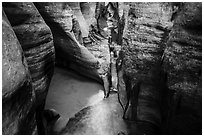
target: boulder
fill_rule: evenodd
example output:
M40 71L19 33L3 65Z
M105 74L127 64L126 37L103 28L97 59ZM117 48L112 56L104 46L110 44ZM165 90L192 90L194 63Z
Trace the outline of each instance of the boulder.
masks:
M54 61L55 57L53 41L53 37L51 31L42 18L38 11L35 7L33 3L29 2L25 2L9 3L5 2L7 3L3 3L3 8L19 41L21 45L26 59L28 63L28 68L30 72L32 80L33 89L36 94L36 108L38 127L38 131L40 135L43 131L42 124L40 118L41 113L44 108L45 101L48 90L53 73L54 69Z
M74 35L71 31L72 30L72 26L73 12L69 6L69 3L53 3L47 2L49 3L35 3L35 5L43 17L45 21L51 29L53 34L57 60L59 61L66 62L64 63L69 65L67 66L72 69L78 73L82 75L93 79L99 82L99 83L103 83L97 71L97 70L99 63L95 57L90 53L88 49L80 44L79 43L76 39Z
M19 42L4 12L3 11L2 18L2 135L24 134L32 134L35 126L35 111L34 107L35 103L35 93L32 86L31 76L28 67L26 59L24 56L23 51Z

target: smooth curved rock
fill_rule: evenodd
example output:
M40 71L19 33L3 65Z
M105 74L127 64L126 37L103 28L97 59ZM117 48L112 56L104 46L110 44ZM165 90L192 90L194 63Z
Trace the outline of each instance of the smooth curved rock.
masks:
M35 124L35 111L34 107L35 97L35 93L32 87L32 83L31 78L26 59L25 58L20 44L4 12L3 11L2 20L2 135L8 134L12 135L13 134L32 134Z
M3 7L6 14L21 45L25 56L28 63L29 70L31 74L33 88L36 94L36 118L38 126L38 133L43 134L44 130L42 126L42 111L44 108L45 101L53 72L54 70L54 63L55 57L53 41L52 33L35 7L33 3L28 2L22 3L19 2L15 3L3 3Z
M8 18L20 43L22 46L31 74L33 86L36 93L37 100L37 104L41 105L43 101L45 101L46 96L53 72L54 68L54 56L55 58L53 40L52 34L49 28L45 23L43 19L33 4L34 3L3 3L3 7ZM20 16L17 19L16 16Z
M73 16L72 11L68 4L69 3L35 3L36 6L39 11L48 25L51 29L54 37L54 42L56 51L56 55L57 59L63 61L67 64L69 64L69 66L68 67L83 75L84 76L94 79L99 82L103 83L97 71L98 66L99 64L97 60L88 50L88 49L81 45L79 43L75 38L72 32L71 31L72 26L70 26L70 22L71 23L73 18L71 17Z

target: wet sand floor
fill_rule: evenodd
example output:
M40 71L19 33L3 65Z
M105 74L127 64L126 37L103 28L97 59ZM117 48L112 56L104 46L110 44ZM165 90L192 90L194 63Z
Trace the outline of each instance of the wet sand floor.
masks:
M107 134L111 135L112 134L117 134L122 131L127 134L127 127L125 121L123 121L122 116L123 111L117 99L117 93L111 94L109 98L103 99L104 96L103 91L103 87L99 84L86 78L82 77L78 75L73 71L69 71L59 68L55 68L54 76L53 76L49 91L46 102L46 108L54 108L61 116L61 118L56 125L56 130L59 131L67 124L67 130L60 134L80 134L78 135L87 134L103 134L103 135Z
M75 113L79 112L82 109L87 106L92 105L102 100L103 100L104 95L103 91L103 87L99 84L89 79L83 77L70 70L68 71L64 69L56 67L55 70L50 86L46 100L45 110L46 109L54 109L60 114L62 119L57 123L57 130L59 130L66 125L70 117L73 117Z

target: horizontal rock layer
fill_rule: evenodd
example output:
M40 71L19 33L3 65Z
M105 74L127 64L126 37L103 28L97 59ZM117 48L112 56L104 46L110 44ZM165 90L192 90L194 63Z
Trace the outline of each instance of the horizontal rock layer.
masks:
M124 90L120 90L121 94L121 99L124 105L126 102L126 96L128 96L126 92L133 92L132 95L138 93L138 99L133 97L131 100L132 109L134 113L128 112L129 118L133 120L136 119L139 121L147 122L155 125L160 128L161 123L161 119L160 108L161 104L162 80L160 64L164 48L164 43L168 33L167 28L171 25L170 20L170 9L164 10L161 3L124 3L129 5L128 15L124 30L122 50L123 54L122 60L123 62L122 70L123 74L119 73L120 77L119 83L122 84L119 88ZM122 88L124 85L125 82L126 89Z
M85 76L96 80L102 84L102 80L101 80L97 71L98 66L98 62L96 58L88 51L88 49L81 45L76 39L74 35L71 31L73 24L72 26L73 14L71 8L69 7L69 3L35 3L35 5L43 17L45 21L51 29L54 37L54 43L56 51L56 56L57 60L63 61L66 64L68 64L68 67L74 70L78 73Z
M27 62L24 56L23 51L19 42L6 16L3 11L2 20L2 135L9 134L31 134L33 130L35 123L35 112L34 108L35 94L32 85L31 77L28 68Z
M44 108L45 101L50 83L52 75L53 75L54 67L55 54L53 42L53 37L50 28L46 24L36 8L33 3L29 2L20 2L16 3L3 3L3 7L8 18L19 41L21 45L26 59L28 63L28 68L30 72L32 80L32 85L36 95L35 110L31 115L35 115L36 112L36 118L38 130L38 134L44 134L44 127L42 121L42 111Z
M41 103L45 101L46 96L54 68L54 56L55 58L53 40L52 34L49 28L45 23L43 19L36 8L35 7L33 3L3 3L3 7L7 16L21 45L23 49L24 54L28 63L29 70L31 74L32 79L32 83L34 90L36 93L37 101L36 103L40 105ZM18 18L15 17L18 16Z

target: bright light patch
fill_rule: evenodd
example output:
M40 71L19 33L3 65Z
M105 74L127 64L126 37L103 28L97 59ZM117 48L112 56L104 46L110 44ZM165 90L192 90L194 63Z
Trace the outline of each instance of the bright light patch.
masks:
M103 90L99 90L98 93L97 93L90 97L88 101L87 106L93 105L101 101L102 99L103 101L104 95L104 91Z

